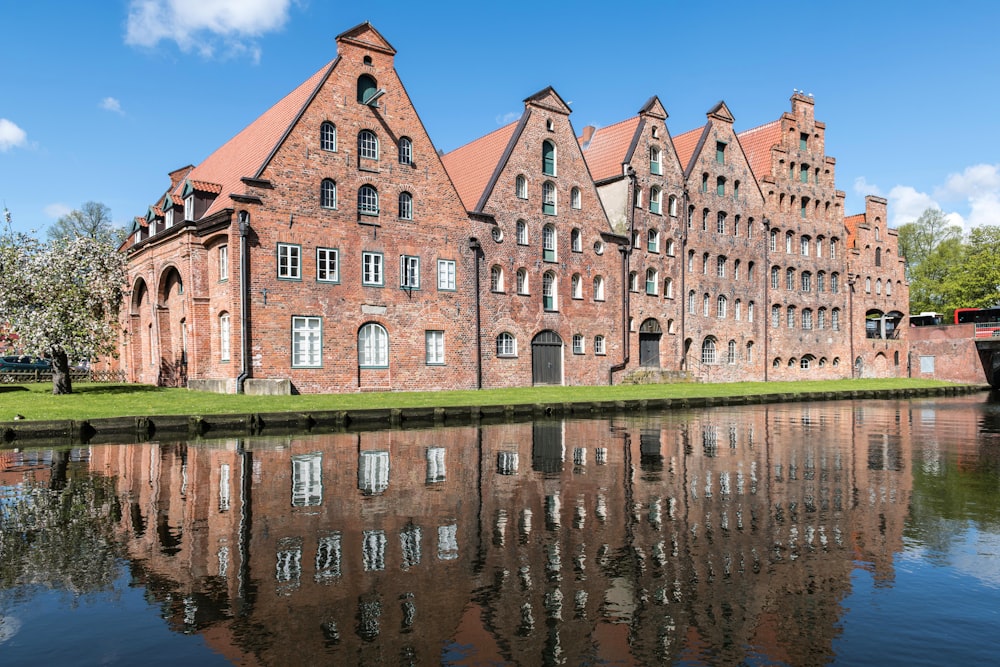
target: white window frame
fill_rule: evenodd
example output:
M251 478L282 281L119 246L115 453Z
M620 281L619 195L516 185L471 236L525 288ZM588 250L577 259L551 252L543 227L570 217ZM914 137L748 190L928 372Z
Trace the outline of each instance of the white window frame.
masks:
M518 175L515 180L515 194L518 199L527 200L528 198L528 190L526 177L522 175Z
M437 282L438 289L444 291L454 291L457 289L456 270L456 260L451 260L439 259L437 262L437 273L438 277Z
M403 165L413 165L413 144L411 138L403 136L399 140L398 149L399 153L398 158L399 163Z
M319 282L334 283L340 283L339 272L339 250L334 248L317 247L316 252L316 279Z
M380 287L384 286L384 261L382 253L378 252L364 251L362 254L362 286L376 286Z
M389 368L389 339L387 331L381 324L370 322L362 326L358 334L358 362L360 368Z
M496 342L497 344L496 352L498 357L517 357L517 340L515 336L508 332L503 332L498 335Z
M426 330L425 335L426 365L445 365L445 342L444 337L446 333L442 330Z
M601 335L597 335L594 339L594 355L606 355L605 337Z
M322 318L309 316L293 316L291 324L292 334L292 357L291 364L293 368L318 368L322 366Z
M220 361L227 362L231 360L231 317L229 313L221 313L219 316L219 323Z
M518 220L516 223L516 241L518 245L529 245L529 240L527 222L523 220Z
M229 276L228 248L228 244L221 244L218 249L219 277L219 282L224 282L228 280Z
M572 337L572 354L585 354L585 347L584 336L581 334L574 334Z
M277 278L285 280L301 280L302 259L301 256L301 246L296 244L279 243L277 246Z
M378 136L372 131L366 129L359 132L358 139L358 150L359 158L371 160L379 160Z
M403 255L400 258L400 288L405 289L420 289L420 260L419 256Z

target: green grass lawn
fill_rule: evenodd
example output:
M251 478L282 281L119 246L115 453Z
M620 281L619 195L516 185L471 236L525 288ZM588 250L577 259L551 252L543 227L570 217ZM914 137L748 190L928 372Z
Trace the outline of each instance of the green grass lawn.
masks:
M435 407L543 403L735 396L777 393L896 389L944 386L952 383L918 379L856 380L698 384L693 383L642 385L548 387L428 392L398 392L276 396L228 395L146 385L78 383L72 395L52 396L50 384L0 385L0 421L11 421L19 414L28 420L83 420L107 417L183 414L196 415L294 411L299 412L377 408Z

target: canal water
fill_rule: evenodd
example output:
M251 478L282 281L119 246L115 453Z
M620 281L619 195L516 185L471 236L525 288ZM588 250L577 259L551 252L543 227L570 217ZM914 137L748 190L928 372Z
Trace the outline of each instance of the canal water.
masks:
M985 393L966 397L778 404L630 415L611 419L544 421L428 429L0 451L0 665L126 665L988 665L1000 663L1000 403Z

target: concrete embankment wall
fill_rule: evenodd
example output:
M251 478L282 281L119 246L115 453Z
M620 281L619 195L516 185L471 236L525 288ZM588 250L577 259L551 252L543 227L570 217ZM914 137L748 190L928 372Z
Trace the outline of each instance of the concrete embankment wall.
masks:
M0 423L0 447L53 445L64 446L93 443L129 443L153 440L213 438L288 433L379 430L389 428L419 428L526 420L539 417L599 417L673 409L692 409L718 406L853 399L899 399L940 396L953 396L989 391L988 385L971 384L928 388L779 393L728 397L673 398L561 403L536 403L474 406L370 409L366 410L200 415L174 415L107 418L82 421L17 421Z

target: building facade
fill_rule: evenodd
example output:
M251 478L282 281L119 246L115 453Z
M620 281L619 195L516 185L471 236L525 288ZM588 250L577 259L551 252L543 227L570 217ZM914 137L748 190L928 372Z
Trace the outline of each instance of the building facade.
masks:
M664 381L784 380L906 374L906 330L898 325L909 299L895 232L886 228L885 200L868 198L864 214L844 218L842 193L835 188L833 159L825 155L825 125L813 118L813 98L795 93L790 111L771 123L738 134L725 102L710 108L703 127L672 137L665 107L655 95L630 119L577 135L568 106L551 86L527 98L521 118L443 156L437 151L394 68L395 49L367 22L337 36L337 56L198 165L173 171L168 189L133 225L123 249L129 256L130 303L124 314L120 361L130 381L232 392L354 392Z

